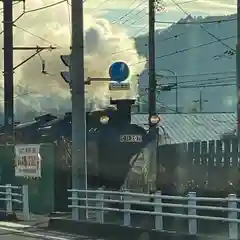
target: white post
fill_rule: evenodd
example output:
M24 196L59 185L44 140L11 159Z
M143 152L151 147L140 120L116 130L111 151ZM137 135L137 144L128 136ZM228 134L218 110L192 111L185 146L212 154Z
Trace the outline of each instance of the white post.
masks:
M237 206L237 198L236 194L229 194L228 197L228 208L235 209L237 210L230 211L228 213L228 218L232 220L234 220L229 222L229 238L232 240L237 240L238 238L238 223L233 221L238 219Z
M156 213L155 218L155 229L158 230L163 230L163 218L162 216L157 214L158 213L162 213L162 206L160 204L162 203L161 195L161 191L157 191L155 194L154 202L160 205L156 205L154 207L154 212Z
M79 211L78 206L77 208L79 202L77 198L78 198L78 192L74 190L72 192L72 220L79 220Z
M194 198L196 198L196 193L194 192L189 192L188 195L189 198L192 198L188 200L188 205L193 207L188 208L188 215L191 216L196 216L196 207L195 209L196 204L196 200ZM189 231L190 234L192 235L196 235L197 233L197 219L192 217L188 219Z
M11 213L13 212L12 205L12 191L11 184L6 184L6 209L7 213Z
M125 201L131 201L132 197L129 195L124 195L124 202L123 200L124 204L124 226L130 226L131 224L131 213L128 211L131 210L131 204L129 203L125 203Z
M96 218L97 222L102 223L104 223L104 209L103 211L104 203L104 194L102 193L97 193L96 196L97 199L100 199L100 201L96 201L96 206L97 208L101 208L101 210L97 210L96 213ZM101 188L100 190L102 190Z
M30 220L30 216L29 205L28 185L23 185L22 188L22 200L23 208L24 220Z

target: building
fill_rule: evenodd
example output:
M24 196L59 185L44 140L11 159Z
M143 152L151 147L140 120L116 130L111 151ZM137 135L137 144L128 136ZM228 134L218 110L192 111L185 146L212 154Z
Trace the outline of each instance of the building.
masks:
M160 126L161 144L171 144L188 142L201 141L218 140L222 138L227 135L234 135L236 127L236 113L196 113L194 114L190 113L188 114L160 114L161 119ZM142 114L132 114L132 123L142 126L147 129L148 125L148 114Z

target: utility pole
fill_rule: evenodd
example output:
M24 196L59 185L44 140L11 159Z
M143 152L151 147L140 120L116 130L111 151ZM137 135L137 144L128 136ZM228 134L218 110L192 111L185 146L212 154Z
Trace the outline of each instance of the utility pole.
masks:
M45 49L51 50L57 48L52 46L48 47L13 47L13 25L15 21L13 21L13 2L20 2L20 1L24 2L24 0L3 0L3 18L4 44L3 48L4 52L4 69L3 73L4 77L4 129L6 137L12 140L14 136L13 128L14 126L14 70L21 66ZM36 50L36 52L15 66L13 66L13 50Z
M237 37L236 54L236 71L237 75L236 78L237 96L237 133L239 141L240 139L240 0L238 0L237 3Z
M71 8L72 22L72 49L70 59L71 62L70 67L70 73L72 85L72 189L80 189L82 190L87 189L87 180L86 171L87 167L86 158L86 124L85 101L85 94L84 71L84 38L83 7L83 0L72 0ZM72 214L73 220L79 220L79 210L73 210ZM84 193L83 199L86 195Z
M192 102L199 103L199 111L202 112L204 108L204 103L208 102L208 100L203 99L202 94L202 90L200 90L199 95L199 100L195 100Z
M14 104L13 100L14 96L13 77L13 24L12 26L13 18L13 0L3 0L3 13L4 35L4 88L4 130L7 137L12 138L13 138L14 115Z
M148 42L149 50L148 58L149 78L149 89L148 93L149 109L149 123L150 131L156 131L156 125L154 124L150 121L151 117L156 115L156 82L155 63L155 0L149 0L149 44Z
M156 182L157 183L160 176L158 169L160 165L159 161L158 152L159 133L158 124L160 120L161 119L157 116L156 107L156 87L157 87L155 67L155 7L156 3L155 0L149 0L149 41L148 45L149 49L148 59L149 75L149 88L148 92L149 120L149 131L150 137L154 140L150 146L149 147L149 151L151 152L151 156L153 156L149 159L150 163L150 168L152 171L156 171L155 187L156 186L157 186ZM151 191L153 190L152 188Z

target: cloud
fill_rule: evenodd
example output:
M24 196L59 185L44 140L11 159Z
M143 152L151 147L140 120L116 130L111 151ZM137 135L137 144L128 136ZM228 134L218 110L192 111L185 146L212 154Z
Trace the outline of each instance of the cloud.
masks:
M14 46L21 46L59 46L59 49L50 51L44 51L17 69L14 74L15 86L20 86L21 93L17 92L16 95L22 95L16 101L18 113L24 114L26 110L28 111L34 107L34 110L50 111L51 109L64 110L70 108L70 92L67 85L60 76L60 72L65 70L64 66L60 59L60 54L69 54L70 38L69 11L66 3L62 3L54 7L25 14L22 18L17 21L14 30ZM89 105L96 108L109 105L109 97L118 98L123 98L127 96L136 97L137 82L134 76L143 70L145 63L145 59L139 56L135 48L135 42L130 38L125 29L112 24L107 20L101 17L93 16L84 12L85 44L85 77L108 77L108 70L110 65L116 61L125 61L130 67L130 73L129 80L131 84L131 91L125 91L110 93L108 87L108 83L94 83L90 86L86 86L87 94L87 98ZM58 1L56 0L34 0L30 1L26 1L26 11L42 7ZM35 51L14 51L14 66L20 63L33 54ZM21 14L22 10L21 3L14 8L15 18ZM37 104L31 100L37 96L41 95L45 102L39 100ZM42 59L45 60L46 75L42 74ZM28 90L31 94L23 95ZM134 64L137 62L143 62L143 64ZM2 42L0 39L0 47L2 47ZM1 69L3 64L0 60ZM0 83L3 78L1 75ZM0 111L2 106L0 105Z

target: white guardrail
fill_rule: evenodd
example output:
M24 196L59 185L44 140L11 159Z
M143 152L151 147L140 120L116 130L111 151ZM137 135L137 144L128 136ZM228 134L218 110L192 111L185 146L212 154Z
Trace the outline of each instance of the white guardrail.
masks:
M237 206L240 201L235 194L230 194L225 198L197 197L195 192L189 192L187 196L173 196L163 195L159 192L152 194L145 194L129 192L125 191L121 192L98 190L83 190L69 189L68 191L73 195L67 199L72 200L72 204L67 206L73 210L73 217L75 212L82 208L83 209L96 210L96 220L100 223L104 223L104 211L111 212L123 212L124 226L131 226L131 213L135 213L145 215L152 215L155 219L155 230L163 230L163 217L170 217L188 219L188 230L189 234L196 235L198 231L197 228L197 224L198 220L205 220L225 222L229 224L228 230L230 239L238 239L238 225L240 221L238 218L238 214L240 210ZM219 217L198 215L196 210L207 210L225 212L229 213L227 218ZM182 214L162 211L162 207L167 207L187 209L187 214ZM154 207L154 211L136 210L131 209L131 204L136 204L144 206L150 206ZM222 203L227 203L227 207L207 206L196 205L199 201L203 202ZM105 206L105 203L123 203L123 209L108 207L110 206ZM187 204L164 203L162 200L170 200L187 201ZM105 199L105 196L109 196L118 195L118 199ZM153 202L138 200L138 198L154 199ZM86 205L79 205L79 201L85 201ZM85 198L79 197L79 195L86 195L89 197ZM87 204L89 202L95 202L95 206L91 206L94 204Z
M28 186L26 185L20 186L16 186L9 184L5 184L7 185L0 185L0 201L6 202L5 203L5 211L8 213L13 213L13 203L16 203L20 205L20 210L23 212L24 220L30 220L29 204L28 191Z

